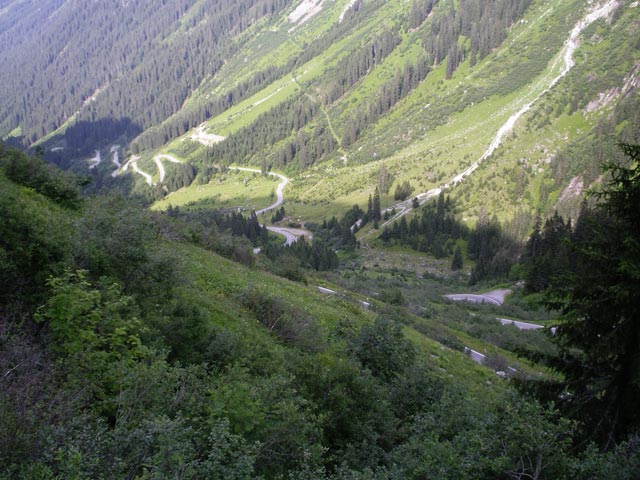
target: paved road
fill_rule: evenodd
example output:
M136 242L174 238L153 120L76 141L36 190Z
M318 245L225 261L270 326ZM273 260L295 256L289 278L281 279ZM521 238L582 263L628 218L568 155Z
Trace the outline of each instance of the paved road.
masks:
M295 242L296 242L299 237L304 236L310 239L312 235L308 230L297 228L267 226L268 230L281 235L285 236L285 245L290 245ZM289 183L289 179L283 175L272 172L268 172L269 175L277 177L281 180L276 189L276 201L269 206L256 211L256 216L275 209L281 205L284 199L283 192L285 186ZM242 167L228 167L230 169L255 173L262 173L261 170L252 168ZM255 249L253 253L259 253L259 249Z
M325 287L319 286L317 287L320 292L323 293L331 295L336 295L339 293L335 291L327 288Z
M512 289L497 289L485 293L481 295L493 298L501 304L503 304L505 300L506 296L512 293Z
M163 182L165 177L165 172L164 167L161 160L165 159L171 162L176 163L183 163L172 155L166 154L158 154L153 159L157 166L159 173L159 182Z
M338 292L321 286L317 286L318 291L321 293L329 295L340 295ZM372 304L366 301L360 300L356 300L363 308L367 309L371 309L372 305Z
M152 176L142 170L138 167L137 162L140 158L140 157L136 155L132 155L126 163L122 167L122 171L125 173L130 165L133 169L133 170L144 177L147 183L151 186L153 185Z
M489 296L476 294L452 294L450 295L445 295L445 297L451 300L456 301L466 301L466 302L482 304L487 303L485 304L501 305L502 303L495 299Z
M290 229L279 227L267 226L267 229L272 232L285 236L286 239L284 244L289 246L297 241L298 237L304 235L304 232L297 235L291 231L294 229Z
M497 305L503 305L506 296L512 292L510 289L497 289L492 291L480 294L453 294L445 295L446 298L455 301L464 301L472 303L483 303Z
M484 365L486 360L486 355L472 349L465 347L465 352L471 360L480 365ZM517 369L507 365L507 369L510 374L514 374L517 373ZM503 377L505 372L501 372ZM500 374L500 371L495 373Z
M546 327L542 325L524 322L501 318L496 318L504 325L513 325L522 330L532 330L543 329ZM555 335L557 328L554 326L550 328L550 332Z
M283 235L286 238L285 245L290 245L295 242L296 242L299 237L304 236L310 239L312 236L310 232L306 230L297 228L281 227L268 226L267 229L275 233ZM283 192L285 186L289 183L289 179L283 175L272 172L268 172L269 175L277 177L281 180L276 189L276 201L269 206L256 211L256 216L275 209L281 205L284 199ZM228 167L231 169L256 173L262 173L261 170L257 169L242 167Z
M467 347L465 347L465 351L473 361L481 365L483 365L486 357L485 355L481 353Z
M116 169L111 173L112 179L116 177L119 171L122 166L119 160L119 152L120 146L118 145L113 145L110 150L110 151L113 155L112 159L112 163L116 166Z
M497 318L501 323L503 325L513 325L521 330L533 330L545 328L541 325L508 319L501 318Z
M267 173L272 176L278 177L281 181L276 190L276 201L271 205L262 209L256 211L256 214L259 215L265 212L276 209L278 207L283 203L283 191L285 186L289 183L289 179L283 175L271 172ZM242 167L228 167L231 169L250 172L257 173L262 173L261 170L257 169Z
M99 150L95 150L95 156L88 161L92 163L89 166L89 170L93 169L98 166L101 162L101 155Z

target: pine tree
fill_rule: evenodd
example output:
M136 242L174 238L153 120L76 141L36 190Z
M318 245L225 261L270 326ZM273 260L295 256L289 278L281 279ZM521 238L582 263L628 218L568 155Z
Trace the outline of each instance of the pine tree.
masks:
M459 245L455 249L451 267L453 271L459 270L463 268L463 259L461 249Z
M372 204L372 211L371 218L376 222L380 220L381 218L381 213L380 196L378 187L376 187L374 193Z
M538 217L535 222L533 231L526 245L523 257L522 262L526 271L525 282L525 290L530 293L543 291L545 284L545 276L542 271L541 262L541 248L542 244L541 231L541 219Z
M553 216L547 219L541 231L540 226L540 219L537 220L530 238L527 243L522 261L526 271L525 288L527 292L542 292L553 282L554 278L560 275L569 268L569 260L568 241L571 234L570 222L565 223L563 218L556 212Z

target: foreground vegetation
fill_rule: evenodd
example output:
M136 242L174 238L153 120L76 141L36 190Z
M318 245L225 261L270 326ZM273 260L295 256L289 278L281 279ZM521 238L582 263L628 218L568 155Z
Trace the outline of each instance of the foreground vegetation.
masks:
M242 255L243 241L207 225L146 211L118 197L82 199L74 180L31 157L1 149L2 277L0 321L0 476L7 478L427 478L632 478L639 462L636 436L604 451L582 443L581 423L563 415L553 405L526 398L487 369L472 364L464 354L435 341L391 294L373 311L346 297L324 297L312 287L275 277L257 267L250 251ZM218 251L237 261L227 260L210 250Z

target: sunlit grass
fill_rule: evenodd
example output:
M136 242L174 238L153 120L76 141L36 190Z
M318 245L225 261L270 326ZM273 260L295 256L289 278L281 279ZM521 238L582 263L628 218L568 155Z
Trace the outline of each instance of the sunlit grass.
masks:
M198 185L196 181L191 186L171 193L162 200L154 203L151 208L157 210L166 210L169 205L182 207L192 203L206 201L207 206L211 208L223 208L236 207L248 210L264 208L274 202L275 196L275 190L279 181L270 177L264 177L260 175L247 172L238 172L230 171L224 175L219 174L206 185Z

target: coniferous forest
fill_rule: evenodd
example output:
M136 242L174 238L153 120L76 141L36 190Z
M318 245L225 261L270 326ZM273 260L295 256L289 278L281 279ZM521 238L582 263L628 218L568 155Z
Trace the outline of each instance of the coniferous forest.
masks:
M3 32L2 43L8 45L14 35L24 41L20 49L2 49L3 63L17 66L23 74L17 77L4 68L2 77L3 91L2 117L9 131L20 124L24 138L29 143L55 130L76 114L83 102L88 106L79 113L78 120L91 123L109 120L125 121L142 131L157 125L176 112L205 76L215 74L233 47L228 40L234 34L239 34L253 22L286 6L287 1L243 2L227 2L218 0L199 2L195 16L184 22L183 14L197 2L189 0L165 2L159 6L154 2L127 2L101 1L96 3L51 1L40 11L29 11L27 16L33 16L46 27L42 34L47 50L28 43L29 36L14 33L30 20L21 18L22 11L16 14L16 22ZM100 137L103 142L115 139L126 131L118 127L111 135L104 133ZM186 119L187 124L199 124L207 113L194 112L194 119ZM86 138L86 133L79 131L69 139L73 145ZM184 126L175 123L173 135L184 133ZM271 74L257 75L253 83L258 84ZM248 83L237 92L238 97L253 86ZM20 53L25 49L34 54L26 58ZM64 92L58 96L51 96L51 91ZM49 15L53 16L53 21L45 21ZM88 56L87 51L100 54ZM94 141L87 150L96 146Z

